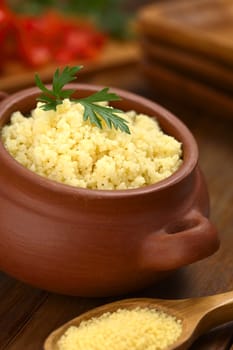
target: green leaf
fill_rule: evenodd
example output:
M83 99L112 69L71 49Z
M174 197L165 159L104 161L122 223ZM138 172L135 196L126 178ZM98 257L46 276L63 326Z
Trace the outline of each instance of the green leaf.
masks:
M66 66L61 73L60 73L59 69L56 70L53 79L53 89L54 95L59 97L61 93L63 87L68 83L74 80L76 80L76 75L78 71L82 69L82 66L76 66L69 68L71 67Z
M94 110L93 110L91 105L86 104L84 108L84 118L83 116L84 121L87 121L89 119L91 123L95 125L101 129L102 129L102 125L101 120L98 115L97 116Z
M44 104L40 107L40 108L46 111L52 110L56 110L57 104L57 102L55 101L51 101L51 102Z
M42 95L38 98L37 99L38 101L46 103L51 102L51 98L45 95Z
M62 99L68 98L76 91L73 89L67 89L69 90L64 90L60 93L60 97L64 98Z
M114 93L109 93L109 88L103 88L102 90L91 95L85 98L78 100L81 101L85 101L91 103L101 102L108 101L118 101L122 99L117 95Z
M66 90L62 90L65 85L70 82L76 79L76 75L78 71L82 69L82 66L78 66L70 67L66 66L61 73L58 67L54 73L52 85L52 90L49 90L43 83L38 75L39 74L35 74L35 80L36 84L40 89L44 93L36 99L48 105L45 107L41 107L42 109L47 110L53 109L56 110L56 105L61 104L63 99L68 98L72 95L75 90L71 89Z
M84 106L84 120L85 120L89 119L91 123L101 128L103 127L101 121L102 118L111 130L113 126L116 130L120 130L129 134L130 134L130 131L128 125L127 126L128 121L127 121L115 113L123 113L121 110L109 107L102 106L90 103L83 99L79 100L75 100Z
M129 134L130 132L127 121L118 115L119 113L123 113L120 109L103 106L96 104L100 102L118 101L122 99L117 94L110 92L107 87L85 98L77 99L71 99L71 95L76 91L73 89L69 89L63 90L64 86L68 83L76 79L77 72L83 67L81 66L77 66L72 67L66 66L61 72L58 67L54 74L52 84L52 90L50 90L44 85L39 76L35 73L35 80L36 84L43 93L36 99L44 104L39 107L45 111L56 110L57 106L63 103L64 98L69 98L73 101L82 104L84 108L84 114L83 118L85 122L89 119L91 124L95 125L99 128L103 128L102 122L104 121L107 127L118 129Z
M35 76L35 80L36 84L40 89L41 90L46 93L52 94L51 93L51 91L45 87L45 86L41 80L38 74L36 72Z

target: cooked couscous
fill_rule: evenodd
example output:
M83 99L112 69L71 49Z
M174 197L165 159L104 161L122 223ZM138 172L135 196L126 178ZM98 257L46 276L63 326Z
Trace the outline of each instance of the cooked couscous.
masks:
M158 310L146 308L137 308L132 310L120 309L112 313L106 313L99 317L84 321L77 327L72 325L59 340L57 344L59 350L160 350L165 349L176 341L181 334L182 330L182 323L173 316Z
M87 121L83 121L83 105L65 99L62 104L57 106L57 110L44 111L40 107L42 103L38 102L37 108L32 111L30 117L25 117L19 111L12 114L10 123L3 127L1 135L6 148L13 157L24 166L34 172L55 181L78 187L93 189L106 189L115 190L136 188L155 183L168 177L178 169L182 162L182 145L174 137L165 134L154 119L142 114L138 114L133 111L126 112L122 117L128 121L131 135L118 130L106 128L100 129Z

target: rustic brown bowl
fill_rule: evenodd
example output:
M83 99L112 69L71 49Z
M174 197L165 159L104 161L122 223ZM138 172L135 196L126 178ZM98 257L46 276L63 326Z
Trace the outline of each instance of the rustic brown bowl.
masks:
M164 131L180 140L183 145L183 164L178 171L168 178L156 184L141 188L129 190L93 190L77 188L54 182L29 171L12 158L0 141L0 216L0 268L7 273L29 284L51 291L73 295L86 296L105 296L116 295L134 291L150 285L170 271L204 258L215 252L220 244L215 229L208 219L209 205L207 189L198 165L198 151L196 143L191 133L181 121L157 104L131 93L112 88L123 100L113 104L124 110L134 110L156 117ZM27 113L34 108L39 91L36 87L22 91L4 99L0 105L0 128L9 121L11 113L17 110ZM66 88L77 88L79 98L101 88L97 86L72 84Z

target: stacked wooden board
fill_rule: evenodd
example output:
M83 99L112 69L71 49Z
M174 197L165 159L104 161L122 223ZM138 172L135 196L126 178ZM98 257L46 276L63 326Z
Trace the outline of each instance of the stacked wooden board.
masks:
M154 88L160 92L168 94L172 97L180 99L193 105L197 105L207 111L233 118L233 0L178 0L149 5L141 9L138 18L141 45L143 53L143 72Z

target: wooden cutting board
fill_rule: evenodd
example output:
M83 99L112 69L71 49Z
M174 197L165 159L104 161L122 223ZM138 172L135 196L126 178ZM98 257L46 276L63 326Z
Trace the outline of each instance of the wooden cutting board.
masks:
M140 57L139 50L137 43L128 41L127 42L121 41L110 41L99 56L95 60L89 61L81 61L69 63L72 65L76 65L81 64L85 67L79 72L80 82L89 74L95 72L114 68L138 62ZM50 65L38 70L28 68L23 66L19 63L14 61L8 63L4 72L4 75L0 76L0 90L7 92L14 92L24 88L34 86L34 79L35 71L37 71L44 82L50 82L57 66L55 65Z
M209 60L205 57L201 57L196 54L164 44L148 39L146 36L141 38L141 44L143 51L143 55L147 58L159 63L165 65L175 71L184 75L188 78L201 82L210 86L220 92L224 92L232 96L233 94L233 69L230 68Z
M142 69L143 73L152 87L154 95L164 96L168 97L174 101L181 103L187 107L202 111L208 114L214 115L218 117L226 117L232 119L233 117L233 99L225 94L217 92L212 88L206 85L188 78L157 62L147 59L142 65Z
M177 47L206 56L211 60L216 61L233 68L233 0L190 0L170 1L172 0L162 3L149 5L141 9L138 18L138 25L141 32L149 36L157 41L164 42Z

